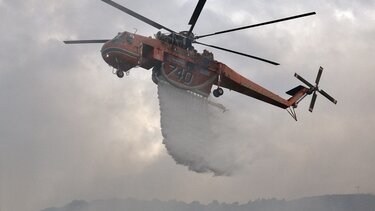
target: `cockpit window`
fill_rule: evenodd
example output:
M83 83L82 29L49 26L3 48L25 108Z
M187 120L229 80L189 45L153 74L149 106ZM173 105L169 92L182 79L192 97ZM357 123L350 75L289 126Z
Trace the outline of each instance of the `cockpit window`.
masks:
M117 43L121 43L125 41L127 36L125 35L128 33L124 32L122 33L120 33L112 40Z
M120 33L112 40L116 43L122 43L127 42L131 44L133 42L134 36L135 35L125 32L121 33Z
M114 40L119 38L119 37L123 34L119 32L114 38Z

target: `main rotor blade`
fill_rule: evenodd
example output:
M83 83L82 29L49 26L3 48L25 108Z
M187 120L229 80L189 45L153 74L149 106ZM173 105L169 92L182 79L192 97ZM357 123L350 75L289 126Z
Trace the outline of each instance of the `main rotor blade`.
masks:
M311 112L313 111L317 96L316 92L314 92L312 98L309 109L310 113Z
M258 57L243 53L239 52L224 48L217 46L206 44L200 42L194 41L194 43L200 44L206 46L214 48L225 51L240 55L254 59L258 60L275 65L280 65L280 64L275 62Z
M318 85L323 71L323 67L320 67L319 70L316 80L316 85Z
M313 85L306 80L296 73L295 74L294 76L301 81L311 88L314 87Z
M105 43L109 41L108 39L102 39L100 40L72 40L62 41L66 44L86 44L101 43Z
M172 33L176 33L174 31L151 20L129 9L121 5L120 5L113 1L109 0L101 0L104 2L126 13L148 24L160 30L160 29L164 29Z
M337 104L337 100L336 100L323 90L318 90L321 94L331 101L332 103Z
M189 22L189 25L191 25L190 29L188 33L188 38L191 33L192 33L193 29L194 28L199 16L200 16L200 14L206 2L206 0L199 0L195 9Z
M226 30L213 33L199 36L196 36L195 39L197 39L210 36L226 33L241 30L256 27L266 25L275 23L279 22L286 21L294 19L308 16L317 14L314 12L309 12L311 13L307 13L299 15L289 17L275 20L261 23L257 24L250 25L242 27Z

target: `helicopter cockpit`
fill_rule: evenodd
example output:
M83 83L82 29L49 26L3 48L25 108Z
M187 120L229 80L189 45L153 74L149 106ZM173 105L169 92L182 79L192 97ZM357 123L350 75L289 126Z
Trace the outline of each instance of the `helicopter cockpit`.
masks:
M134 38L134 34L132 34L128 32L120 32L111 40L115 43L122 43L126 42L130 44L132 43Z

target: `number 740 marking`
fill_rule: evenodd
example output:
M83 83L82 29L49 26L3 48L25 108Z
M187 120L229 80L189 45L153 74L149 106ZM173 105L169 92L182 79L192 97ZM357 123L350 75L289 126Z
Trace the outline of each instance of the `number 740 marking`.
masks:
M178 78L180 82L181 81L186 84L191 84L193 79L193 75L192 72L181 67L177 66L171 66L172 70L172 73L173 71Z

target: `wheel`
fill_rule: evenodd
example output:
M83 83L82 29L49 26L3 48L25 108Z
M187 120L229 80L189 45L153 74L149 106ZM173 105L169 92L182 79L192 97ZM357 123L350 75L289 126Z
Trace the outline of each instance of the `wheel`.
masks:
M218 88L214 90L213 91L213 95L216 97L221 97L219 96L223 95L224 92L222 88L218 87L220 88Z
M119 78L123 78L124 76L124 72L122 70L118 70L117 69L116 74Z
M158 84L159 80L158 76L160 75L160 67L157 67L155 66L152 71L152 81L156 84Z
M220 95L219 91L217 90L219 89L215 89L213 90L213 94L215 97L219 97Z
M219 88L216 89L220 96L224 94L224 93L223 89L219 87Z

